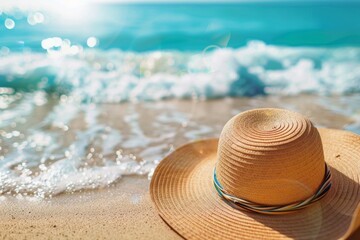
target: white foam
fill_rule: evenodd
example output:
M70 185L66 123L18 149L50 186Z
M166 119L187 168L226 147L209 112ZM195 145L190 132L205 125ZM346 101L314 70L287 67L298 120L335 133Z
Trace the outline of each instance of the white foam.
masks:
M114 102L148 100L158 100L166 98L190 98L195 96L209 98L232 96L251 96L265 93L287 95L308 92L320 94L341 94L360 91L360 48L295 48L270 46L255 41L240 49L218 49L212 52L196 53L166 52L136 53L113 50L104 51L98 50L87 50L73 56L65 53L56 55L36 53L23 54L11 53L3 57L0 61L0 74L6 78L12 79L6 85L26 88L34 82L40 87L70 94L84 101L105 102ZM35 82L45 77L47 80L45 84Z
M0 58L0 75L7 81L1 82L5 87L26 91L34 85L36 91L32 93L17 93L13 91L1 90L0 107L1 147L8 150L0 153L0 193L13 195L23 198L31 197L44 198L65 192L70 192L109 186L123 176L133 174L151 176L156 165L171 150L178 137L193 139L211 136L218 128L192 122L190 109L188 113L176 111L161 102L143 103L144 108L158 113L151 124L152 131L148 132L142 122L149 117L134 104L130 104L128 110L121 114L122 129L116 129L100 121L103 111L101 103L150 100L154 101L165 98L209 98L233 96L251 96L264 93L283 95L304 93L325 94L342 94L360 91L360 48L321 49L317 48L291 48L268 46L260 42L252 42L248 46L238 49L219 49L213 52L195 53L165 52L140 53L122 52L116 50L102 51L97 50L85 51L77 55L28 53L27 55L8 53ZM344 127L356 132L359 128L358 98L353 97L336 104L322 103L333 111L352 117L353 123ZM14 119L20 124L35 113L38 108L50 109L46 116L26 129L13 125ZM56 92L59 97L55 99L40 89Z

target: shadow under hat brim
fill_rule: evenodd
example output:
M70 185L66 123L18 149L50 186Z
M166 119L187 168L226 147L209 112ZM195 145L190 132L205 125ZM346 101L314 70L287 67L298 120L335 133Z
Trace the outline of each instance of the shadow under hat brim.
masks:
M267 215L234 209L225 202L217 193L213 184L213 172L216 161L218 139L201 140L184 145L172 153L160 162L153 175L150 187L151 197L161 217L181 236L188 239L281 239L285 238L306 239L338 239L348 235L357 228L360 218L360 212L357 216L356 225L353 216L360 201L360 136L346 131L327 129L319 129L324 151L325 160L330 167L332 174L332 187L324 198L306 208L289 214L277 215Z

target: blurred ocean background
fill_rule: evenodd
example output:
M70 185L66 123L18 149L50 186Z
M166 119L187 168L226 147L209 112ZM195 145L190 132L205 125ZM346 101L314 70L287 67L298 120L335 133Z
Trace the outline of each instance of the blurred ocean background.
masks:
M64 1L4 1L0 3L0 183L0 193L21 196L33 196L44 198L55 194L105 186L114 182L122 175L133 174L149 174L165 154L173 149L179 127L188 129L182 133L189 140L207 136L216 136L221 129L220 125L215 130L208 126L191 123L192 113L180 112L168 105L162 105L165 99L190 99L194 102L233 97L250 97L256 101L258 97L265 96L279 97L298 96L299 102L307 95L317 96L318 104L333 112L348 117L353 123L343 128L360 133L360 30L360 1L247 1L224 3L129 3L90 1ZM116 117L125 124L115 127L106 122L106 118L115 119L102 113L109 103L129 109ZM143 131L144 121L151 115L151 111L159 113L152 124L152 138ZM135 107L138 102L142 103L146 110ZM258 107L250 103L248 107Z
M0 82L2 86L20 90L43 90L65 93L73 91L84 100L94 100L98 102L118 102L132 99L153 100L168 98L184 98L196 95L208 98L232 96L252 96L271 93L280 94L316 93L323 94L346 94L360 91L360 2L337 1L303 2L297 1L224 3L207 3L184 4L176 3L138 4L61 1L57 4L28 4L5 8L0 16L0 48Z

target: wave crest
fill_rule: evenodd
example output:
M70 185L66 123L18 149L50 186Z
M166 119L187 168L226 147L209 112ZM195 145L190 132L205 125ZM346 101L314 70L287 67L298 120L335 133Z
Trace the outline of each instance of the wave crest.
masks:
M85 50L75 55L64 54L26 53L11 53L3 54L0 61L0 86L24 91L41 89L62 94L72 94L82 101L109 102L136 101L151 101L172 98L217 98L231 96L252 96L266 94L291 95L303 93L324 94L343 94L360 92L360 48L349 47L335 48L303 48L270 46L258 41L251 41L247 46L236 49L223 49L217 48L213 51L193 52L159 51L144 53L125 52L118 50Z

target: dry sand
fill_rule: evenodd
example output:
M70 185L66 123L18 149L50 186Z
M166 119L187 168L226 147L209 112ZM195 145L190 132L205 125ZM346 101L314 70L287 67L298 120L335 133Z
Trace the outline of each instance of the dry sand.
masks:
M147 178L143 177L126 177L119 182L116 187L83 193L63 195L56 197L50 201L32 202L24 202L24 200L11 199L3 200L0 207L0 238L5 239L50 239L59 238L82 239L86 238L93 239L180 239L180 237L167 226L157 214L151 203L148 188L149 182Z
M0 239L51 239L55 238L88 239L181 239L158 215L149 197L149 181L146 177L128 176L121 179L114 186L99 190L70 194L63 194L48 200L30 202L12 197L0 196ZM331 111L322 105L315 103L319 98L309 96L284 98L274 97L268 97L248 99L225 99L194 103L190 101L169 101L163 104L173 106L180 111L192 111L192 121L207 124L216 128L209 136L217 135L226 121L237 112L256 107L287 107L298 111L311 118L311 120L321 126L326 126L334 128L342 128L346 125L352 123L353 120L339 113ZM107 121L115 123L121 114L126 104L103 105ZM179 136L175 146L179 146L188 140ZM145 121L151 121L151 112ZM122 128L116 124L112 127ZM141 104L136 107L141 109Z

